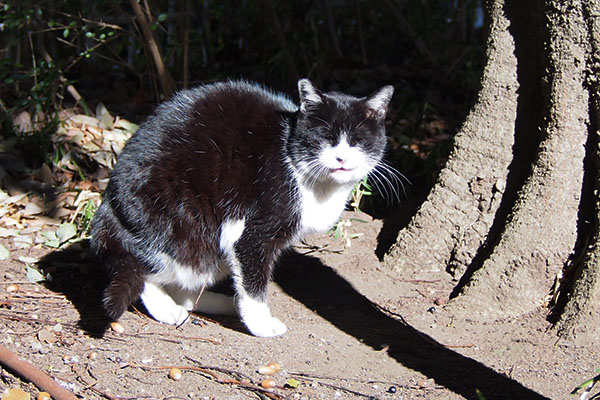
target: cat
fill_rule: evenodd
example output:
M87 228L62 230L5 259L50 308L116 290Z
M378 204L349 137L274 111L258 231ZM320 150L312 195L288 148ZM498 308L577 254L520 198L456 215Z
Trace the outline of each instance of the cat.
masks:
M281 252L306 235L329 230L341 216L354 185L381 165L386 143L385 118L394 87L385 86L366 97L359 98L335 92L323 93L308 79L298 80L299 106L284 95L246 81L229 81L209 84L180 92L157 108L127 143L119 156L91 228L91 250L111 278L103 296L103 304L110 318L116 320L139 298L151 316L164 324L182 324L192 311L220 314L237 314L250 333L260 337L278 336L286 332L286 325L272 315L267 304L267 287L275 263ZM233 280L234 297L205 290L229 277Z

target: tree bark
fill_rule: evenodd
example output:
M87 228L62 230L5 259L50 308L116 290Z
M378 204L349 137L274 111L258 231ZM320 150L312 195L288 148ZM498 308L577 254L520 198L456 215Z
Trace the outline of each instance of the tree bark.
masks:
M600 333L600 327L598 323L600 319L600 172L600 118L600 49L600 2L589 2L584 4L584 13L587 19L591 49L590 69L588 79L592 96L590 104L591 114L590 134L592 139L590 145L592 153L595 176L594 206L595 210L592 231L592 239L582 263L578 265L573 281L572 289L568 292L567 301L555 328L559 336L570 341L579 340L587 342L591 339L597 338Z
M531 174L522 189L498 243L479 269L474 273L457 302L480 316L493 319L524 314L545 303L553 282L560 277L563 267L575 249L579 205L583 182L583 163L587 137L588 93L584 85L587 49L586 32L581 3L576 1L569 3L550 1L551 10L548 15L550 44L549 51L549 106L548 121Z
M445 269L460 280L446 309L454 314L490 320L521 315L548 304L550 290L581 251L581 243L592 243L573 280L561 280L561 290L571 292L558 326L560 332L575 332L584 330L580 321L595 317L594 327L600 322L600 273L598 265L600 254L600 235L597 222L593 230L583 229L590 205L600 212L599 183L593 201L585 183L595 177L599 164L592 168L586 157L598 157L598 122L599 8L597 0L535 0L523 3L516 0L488 0L490 22L486 53L487 62L482 77L479 98L456 137L452 154L425 202L406 228L400 232L397 241L385 258L385 264L403 274L417 274Z
M395 244L384 259L386 264L400 273L410 275L426 272L435 272L448 267L451 273L462 274L482 243L492 223L506 185L509 165L511 161L511 149L514 144L514 132L519 84L517 80L517 64L514 41L508 30L510 21L501 13L504 1L494 1L489 10L499 17L494 18L490 27L486 53L487 63L483 70L482 84L477 101L454 139L454 148L432 191L406 229L401 231Z

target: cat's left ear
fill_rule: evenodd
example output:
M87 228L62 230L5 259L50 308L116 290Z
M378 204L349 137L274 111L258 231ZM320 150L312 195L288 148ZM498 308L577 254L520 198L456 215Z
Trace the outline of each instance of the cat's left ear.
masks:
M365 113L366 113L367 118L373 118L371 119L381 120L385 119L388 108L389 103L392 97L394 90L394 86L388 85L369 95L364 102L366 109Z
M298 85L300 104L300 111L304 113L318 105L323 103L323 98L321 92L314 86L310 80L306 79L301 79L298 81Z

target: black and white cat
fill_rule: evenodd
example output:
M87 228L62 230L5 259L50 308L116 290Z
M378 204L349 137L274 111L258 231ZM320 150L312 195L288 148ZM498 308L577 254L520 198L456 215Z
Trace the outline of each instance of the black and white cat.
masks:
M252 335L267 337L284 334L286 326L272 315L267 304L267 287L275 262L282 251L307 234L326 231L334 225L342 213L354 185L380 165L386 142L384 121L394 87L386 86L367 97L359 98L339 93L322 93L306 78L298 82L300 106L296 105L286 97L245 81L217 83L179 92L173 99L161 105L136 132L120 154L92 227L92 250L112 279L104 294L104 305L110 317L116 320L139 298L156 321L172 324L183 324L191 310L209 313L237 313ZM204 290L231 276L236 294L234 298Z

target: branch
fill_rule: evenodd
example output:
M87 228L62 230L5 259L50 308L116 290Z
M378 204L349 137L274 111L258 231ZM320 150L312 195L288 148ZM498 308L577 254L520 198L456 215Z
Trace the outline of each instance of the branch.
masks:
M172 78L169 73L164 64L160 50L152 32L149 23L144 14L142 9L137 0L130 0L131 7L134 11L137 22L141 30L145 40L145 43L149 50L156 68L165 98L169 98L173 93L175 89Z
M53 379L35 366L24 360L20 359L17 355L0 344L0 364L12 370L22 377L33 383L39 388L49 393L54 400L78 400L78 398L70 391L62 387Z

